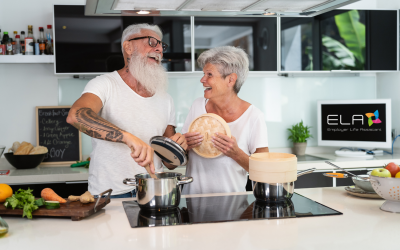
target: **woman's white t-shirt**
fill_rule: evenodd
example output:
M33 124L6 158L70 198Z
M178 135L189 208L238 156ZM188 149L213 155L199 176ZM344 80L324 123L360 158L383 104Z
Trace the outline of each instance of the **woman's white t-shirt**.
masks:
M144 142L148 144L151 137L163 135L168 125L175 126L175 111L172 97L167 93L156 93L154 96L146 98L139 95L128 86L122 79L117 71L102 75L90 81L86 86L82 94L87 93L93 93L101 99L103 106L99 113L100 116L123 130L128 132L139 138ZM96 195L110 188L113 189L112 195L116 195L126 193L134 189L134 187L123 184L123 179L128 178L133 178L137 174L146 172L145 169L137 164L130 155L131 150L126 144L108 141L92 138L92 144L93 150L90 156L91 160L89 170L89 190L91 194ZM154 155L154 163L156 172L162 171L161 159L156 155Z
M222 154L221 156L214 158L204 158L198 155L193 150L189 150L189 162L186 167L186 175L193 177L193 182L184 186L183 190L183 194L199 194L214 193L237 192L244 192L247 181L247 172L235 161L231 158ZM263 113L252 104L238 119L232 122L228 123L232 135L236 138L239 148L245 152L249 156L255 152L257 148L268 147L267 129ZM203 97L195 100L189 112L182 130L182 134L187 133L191 122L200 115L207 113L205 107L207 100Z

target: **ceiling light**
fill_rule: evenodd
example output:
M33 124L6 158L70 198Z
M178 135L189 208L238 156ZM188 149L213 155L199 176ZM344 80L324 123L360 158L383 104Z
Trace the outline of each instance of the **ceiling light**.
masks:
M262 15L275 15L277 13L271 12L266 12Z
M151 12L147 11L141 10L136 13L138 14L148 14Z

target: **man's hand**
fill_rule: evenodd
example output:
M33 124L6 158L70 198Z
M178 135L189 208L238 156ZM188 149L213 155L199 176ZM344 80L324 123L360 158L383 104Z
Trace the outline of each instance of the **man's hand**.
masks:
M199 133L201 132L189 132L184 134L185 138L186 138L188 147L187 150L188 151L195 147L200 146L203 140L203 136Z
M185 136L179 133L175 133L177 134L172 135L174 136L168 137L172 140L179 144L182 148L186 150L188 147L187 142Z
M137 164L143 167L147 165L149 165L152 173L155 173L155 168L153 159L154 151L150 146L137 137L129 133L125 132L124 135L124 141L123 141L132 151L131 156Z

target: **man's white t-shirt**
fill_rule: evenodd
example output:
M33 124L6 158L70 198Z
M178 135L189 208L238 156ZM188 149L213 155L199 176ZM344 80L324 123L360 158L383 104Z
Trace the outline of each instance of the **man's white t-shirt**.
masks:
M193 150L189 150L189 162L186 167L186 176L193 176L193 182L184 186L183 190L183 194L199 194L214 193L237 192L244 192L247 181L247 172L235 161L231 158L222 154L221 156L214 158L204 158L198 155ZM232 122L228 123L232 135L236 138L239 148L245 152L249 156L255 152L257 148L268 147L267 129L263 113L252 104L238 119ZM192 121L200 115L207 113L205 107L207 100L203 97L195 100L190 110L182 130L182 134L186 133Z
M93 93L101 99L103 106L98 115L115 125L121 129L130 133L139 138L144 142L148 144L151 137L163 135L168 125L175 126L175 111L172 97L167 93L156 93L154 96L146 98L139 95L128 86L122 79L117 71L99 76L89 82L86 86L82 94L87 93ZM128 186L122 183L123 179L128 178L132 178L137 174L146 172L146 170L135 162L130 155L132 150L124 143L113 142L92 138L92 144L93 150L90 156L91 160L89 170L89 190L93 195L97 195L102 192L110 188L113 189L112 195L122 194L133 190L134 186ZM161 159L156 155L154 155L154 163L156 171L162 171Z

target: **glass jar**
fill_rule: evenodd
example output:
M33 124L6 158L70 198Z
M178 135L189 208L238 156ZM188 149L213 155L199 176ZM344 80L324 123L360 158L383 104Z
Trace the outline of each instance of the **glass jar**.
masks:
M9 227L7 223L0 217L0 238L8 233L8 231Z

